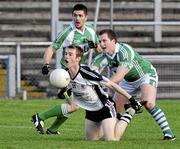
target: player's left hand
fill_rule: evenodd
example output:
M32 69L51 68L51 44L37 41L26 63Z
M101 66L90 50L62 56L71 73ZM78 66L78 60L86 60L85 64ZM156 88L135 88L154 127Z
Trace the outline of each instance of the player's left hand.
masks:
M61 90L58 94L59 95L57 95L59 99L66 99L70 98L70 97L72 93L72 89L70 88L71 89L64 88L62 89Z
M97 44L92 41L87 41L88 43L89 48L92 49L97 48Z

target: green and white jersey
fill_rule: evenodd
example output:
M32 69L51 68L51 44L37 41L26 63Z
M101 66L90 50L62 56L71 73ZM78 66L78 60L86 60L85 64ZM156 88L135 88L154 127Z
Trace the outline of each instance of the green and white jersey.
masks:
M135 81L142 77L146 74L149 74L156 82L157 78L157 73L155 69L149 61L141 57L130 45L123 43L117 43L116 46L115 53L111 56L108 55L104 53L99 54L94 60L92 65L93 65L99 68L106 66L109 66L112 72L117 70L117 67L122 66L128 68L129 72L126 74L124 79L129 82Z
M73 44L76 45L80 46L84 51L84 55L81 61L81 63L85 63L85 62L88 57L89 49L90 49L88 45L87 41L92 41L97 44L98 44L99 41L97 35L95 31L91 25L87 23L85 24L84 29L83 31L78 30L75 26L73 22L70 23L70 24L65 30L58 34L57 38L56 39L52 44L52 48L56 50L58 54L63 55L61 59L60 57L60 63L63 64L64 64L64 56L63 47L66 47Z

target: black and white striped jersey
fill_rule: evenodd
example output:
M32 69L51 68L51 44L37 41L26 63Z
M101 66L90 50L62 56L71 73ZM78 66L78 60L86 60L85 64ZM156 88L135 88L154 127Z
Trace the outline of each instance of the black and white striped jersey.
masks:
M109 97L107 93L103 90L100 84L104 79L105 78L93 70L91 70L88 66L84 65L81 65L79 70L77 74L74 78L71 78L70 86L68 86L72 88L72 98L75 103L82 108L91 111L96 111L101 109L104 105L103 106L103 101L104 101Z

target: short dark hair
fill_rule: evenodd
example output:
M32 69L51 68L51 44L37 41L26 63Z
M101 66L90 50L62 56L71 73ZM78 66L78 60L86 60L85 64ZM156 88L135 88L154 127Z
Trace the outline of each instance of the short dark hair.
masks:
M65 48L72 49L76 49L76 57L82 57L83 55L83 50L80 46L74 45L70 45L67 47Z
M108 35L109 39L113 40L114 39L116 43L117 41L117 37L115 32L111 29L103 29L105 30L101 30L99 33L99 35L106 34Z
M81 4L76 4L73 8L72 13L73 15L73 12L77 10L77 11L80 10L84 11L84 12L87 16L88 12L87 7L85 5Z

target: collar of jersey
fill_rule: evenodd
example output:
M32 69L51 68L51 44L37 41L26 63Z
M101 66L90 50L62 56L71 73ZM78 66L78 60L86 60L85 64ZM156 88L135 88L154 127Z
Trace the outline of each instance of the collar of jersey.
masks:
M83 30L83 31L78 30L75 26L73 20L70 24L71 28L75 31L80 32L78 33L84 34L85 28L85 26Z
M119 47L119 43L116 43L116 47L114 52L112 56L111 56L107 54L106 55L111 59L113 59L115 56L117 52L118 54Z

